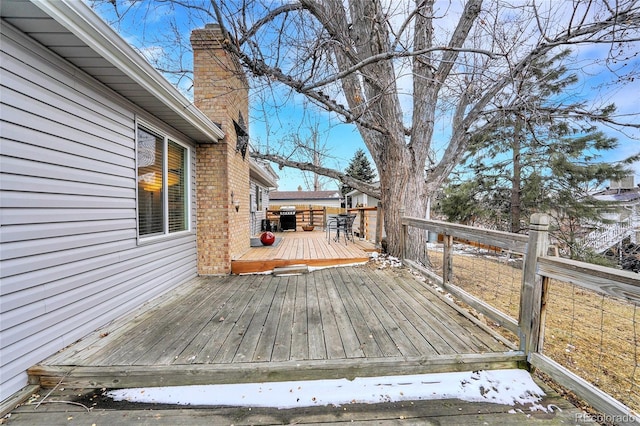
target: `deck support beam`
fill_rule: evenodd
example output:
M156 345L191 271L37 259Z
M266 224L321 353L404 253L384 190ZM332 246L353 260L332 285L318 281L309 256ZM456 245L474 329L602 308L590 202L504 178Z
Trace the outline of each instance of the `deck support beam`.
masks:
M361 358L352 359L268 362L256 362L225 364L201 364L153 366L55 366L39 365L29 369L29 375L37 379L42 387L49 388L61 382L65 387L86 388L121 388L242 383L260 383L264 382L310 380L366 377L392 375L403 375L484 370L522 368L526 360L523 353L515 351L502 353L442 355L407 358L396 357L375 359Z

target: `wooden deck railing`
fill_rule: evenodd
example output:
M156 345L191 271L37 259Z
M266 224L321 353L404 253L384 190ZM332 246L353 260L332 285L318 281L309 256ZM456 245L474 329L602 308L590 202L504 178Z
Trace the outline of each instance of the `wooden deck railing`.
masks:
M402 216L402 248L410 228L417 228L440 234L443 238L442 262L443 268L440 276L410 259L402 259L405 264L421 271L439 283L445 290L516 335L520 341L520 350L524 352L530 364L574 392L606 416L613 424L636 424L640 419L634 411L619 401L543 353L544 335L547 305L554 302L547 299L550 279L570 284L633 304L637 310L640 305L640 276L636 273L560 258L547 256L549 219L545 214L533 214L528 236L484 229L438 221ZM501 248L505 251L524 254L520 300L519 319L515 319L453 284L453 242L455 238ZM632 383L631 388L640 386Z
M354 225L354 231L358 232L358 236L372 242L377 244L381 242L383 231L383 211L381 203L378 203L378 205L373 207L357 207L348 209L348 213L357 215Z

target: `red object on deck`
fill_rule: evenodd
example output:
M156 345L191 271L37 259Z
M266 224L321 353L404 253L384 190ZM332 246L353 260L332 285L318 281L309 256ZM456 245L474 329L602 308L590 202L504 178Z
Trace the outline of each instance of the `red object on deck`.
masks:
M261 243L264 245L268 246L272 245L275 241L275 235L271 232L265 232L261 234L260 239Z

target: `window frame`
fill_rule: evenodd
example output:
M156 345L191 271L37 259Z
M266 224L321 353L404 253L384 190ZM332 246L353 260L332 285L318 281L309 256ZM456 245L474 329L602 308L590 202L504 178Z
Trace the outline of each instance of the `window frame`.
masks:
M256 183L255 199L256 203L256 212L261 212L263 208L263 194L264 190L263 189L260 185Z
M193 229L192 214L192 147L165 131L142 120L137 119L135 125L135 147L134 151L135 161L135 172L136 183L135 187L136 207L136 232L138 244L142 244L150 242L178 237L191 233ZM153 135L162 140L163 145L162 176L163 174L162 191L162 215L163 229L161 233L156 233L148 235L141 235L140 214L140 197L138 180L139 160L138 162L139 144L139 130L142 130ZM184 173L185 199L185 217L186 221L184 230L170 232L168 176L169 172L168 166L169 154L168 148L170 142L172 142L185 150L185 169Z

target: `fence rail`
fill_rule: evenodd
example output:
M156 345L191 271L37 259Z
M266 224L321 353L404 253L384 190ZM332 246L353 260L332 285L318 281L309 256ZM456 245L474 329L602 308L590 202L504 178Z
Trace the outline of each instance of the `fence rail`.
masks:
M440 221L408 217L403 217L402 222L404 239L406 240L409 227L414 227L441 235L443 240L442 266L443 265L442 277L435 275L431 271L408 259L403 256L403 260L407 262L413 267L421 270L436 280L444 289L493 321L516 335L520 332L517 320L483 301L453 283L453 252L452 247L456 238L524 255L526 251L529 239L526 235L514 234L501 231L481 229L469 226Z
M348 213L357 215L354 224L354 231L356 231L359 237L377 244L381 241L383 233L383 216L384 212L380 202L378 205L373 207L363 207L349 208Z
M310 224L309 225L324 227L326 223L328 213L330 213L326 207L320 208L312 208L296 208L295 212L296 218L296 223L300 225ZM280 209L266 209L266 221L277 223L280 218Z
M640 274L566 259L547 256L549 219L544 214L536 214L531 217L529 235L514 234L431 220L402 216L402 259L404 263L425 273L437 282L447 291L517 336L520 348L527 357L530 364L572 390L579 396L619 424L636 423L640 420L633 410L558 362L543 353L547 308L554 301L548 299L549 283L553 280L574 285L586 291L594 291L607 297L618 299L634 305L635 309L640 305ZM513 318L453 283L455 254L452 248L455 238L498 248L506 252L518 253L524 257L520 290L518 319ZM443 240L441 276L410 259L404 258L404 245L411 227L439 234ZM635 349L633 371L637 371L640 354L636 337L639 330L634 309L632 323ZM632 382L631 388L640 388Z

